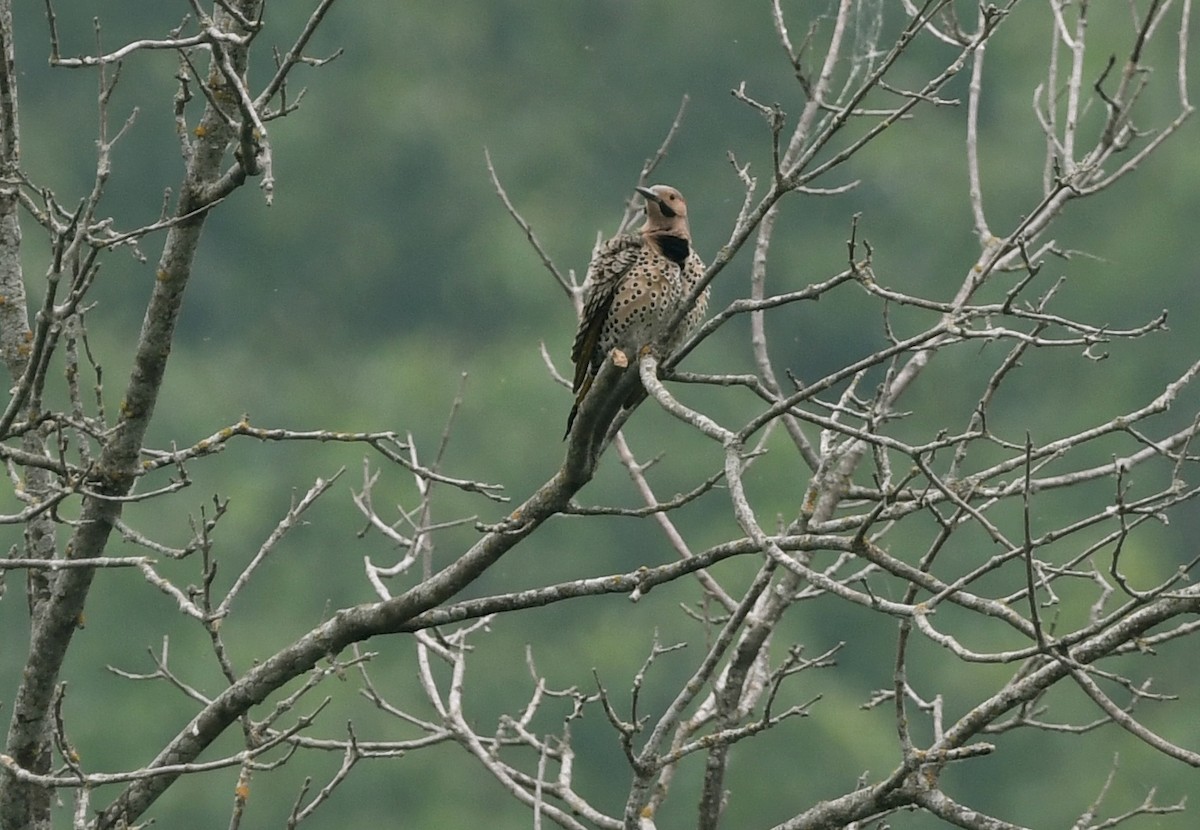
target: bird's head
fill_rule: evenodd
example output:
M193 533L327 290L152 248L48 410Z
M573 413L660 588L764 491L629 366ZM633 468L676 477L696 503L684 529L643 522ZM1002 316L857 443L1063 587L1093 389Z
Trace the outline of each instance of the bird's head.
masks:
M686 203L679 191L672 187L660 184L649 187L636 187L637 192L646 200L646 222L642 229L642 233L668 233L686 238L690 238L687 216L687 208Z

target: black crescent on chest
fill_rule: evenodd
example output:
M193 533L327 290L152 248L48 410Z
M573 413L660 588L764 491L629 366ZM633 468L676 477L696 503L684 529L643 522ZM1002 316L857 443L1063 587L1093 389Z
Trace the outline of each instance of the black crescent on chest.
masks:
M691 252L689 241L685 238L671 235L656 235L655 240L664 256L681 267Z

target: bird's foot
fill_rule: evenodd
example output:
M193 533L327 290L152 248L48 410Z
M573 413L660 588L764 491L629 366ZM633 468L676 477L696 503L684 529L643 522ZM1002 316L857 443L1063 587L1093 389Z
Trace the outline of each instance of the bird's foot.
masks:
M615 365L622 369L628 367L629 363L629 359L625 352L618 348L614 348L610 353L610 357L614 365Z

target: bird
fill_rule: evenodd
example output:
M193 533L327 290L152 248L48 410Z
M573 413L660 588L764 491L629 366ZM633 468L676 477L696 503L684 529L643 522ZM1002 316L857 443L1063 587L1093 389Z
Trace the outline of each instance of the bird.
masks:
M685 199L676 188L662 184L634 188L645 201L645 222L637 232L616 235L598 248L589 265L584 285L583 309L572 347L574 405L569 413L564 440L569 434L580 407L605 359L612 355L617 362L635 357L646 347L661 347L666 355L674 351L703 320L707 310L709 290L706 286L678 325L668 332L668 327L679 308L704 275L705 265L693 248Z

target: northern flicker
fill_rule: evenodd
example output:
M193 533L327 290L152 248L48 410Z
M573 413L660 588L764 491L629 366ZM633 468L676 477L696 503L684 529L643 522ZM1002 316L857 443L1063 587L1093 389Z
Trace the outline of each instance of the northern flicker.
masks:
M686 204L678 189L664 185L648 187L637 187L637 192L645 198L646 221L638 232L618 235L602 245L590 263L585 282L583 311L570 355L575 367L573 386L576 397L567 422L566 437L599 369L616 349L632 363L644 347L658 346L667 354L675 350L704 319L708 301L707 286L674 331L667 326L706 269L692 246Z

